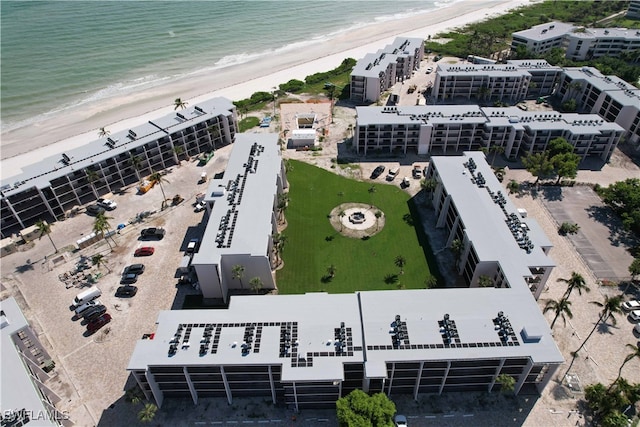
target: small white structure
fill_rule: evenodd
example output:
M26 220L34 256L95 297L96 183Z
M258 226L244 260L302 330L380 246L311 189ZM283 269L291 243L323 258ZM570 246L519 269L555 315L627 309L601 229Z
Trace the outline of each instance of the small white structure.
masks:
M292 148L303 147L311 147L315 146L316 140L316 129L296 129L291 132L290 143Z

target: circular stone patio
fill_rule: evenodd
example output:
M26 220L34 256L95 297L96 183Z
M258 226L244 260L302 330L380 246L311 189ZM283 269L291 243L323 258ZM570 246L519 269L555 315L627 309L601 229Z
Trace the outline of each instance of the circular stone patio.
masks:
M343 203L332 210L330 214L330 222L334 229L345 236L355 238L371 237L384 228L385 222L385 218L384 213L375 206L362 203ZM381 212L380 218L376 218L376 212ZM343 215L339 215L342 211Z

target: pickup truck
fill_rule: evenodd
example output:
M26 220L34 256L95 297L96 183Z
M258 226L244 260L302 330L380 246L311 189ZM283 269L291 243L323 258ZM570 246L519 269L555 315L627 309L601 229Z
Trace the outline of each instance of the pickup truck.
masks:
M386 177L386 180L389 181L393 181L397 175L399 171L399 168L397 167L390 169Z
M166 231L162 228L151 227L153 228L146 228L142 230L141 229L140 237L142 240L149 239L156 239L161 240L164 236Z

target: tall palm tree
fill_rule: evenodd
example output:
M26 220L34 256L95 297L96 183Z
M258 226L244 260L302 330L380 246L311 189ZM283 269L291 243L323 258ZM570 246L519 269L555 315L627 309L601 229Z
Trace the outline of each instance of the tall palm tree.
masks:
M161 207L161 211L162 209L163 211L166 206L166 197L162 184L162 182L170 183L169 182L165 177L164 179L163 175L159 172L154 172L149 176L149 180L153 185L158 184L159 184L162 193L163 199Z
M490 276L486 275L480 275L478 279L478 286L481 287L494 287L494 282L492 278Z
M85 170L85 174L88 181L96 198L98 198L98 194L96 189L95 187L95 183L99 181L99 174L95 171L88 168L86 169Z
M53 247L54 247L55 253L58 253L58 250L52 239L50 234L51 230L51 226L46 222L41 219L35 223L36 228L39 233L39 240L41 239L43 235L47 235Z
M584 277L578 273L574 271L569 279L561 278L557 279L558 282L563 282L567 284L567 290L562 298L568 299L575 288L581 296L583 290L588 293L591 289L587 286Z
M552 300L548 300L543 311L543 313L550 311L555 311L555 316L550 326L552 330L559 316L562 316L563 321L566 326L566 319L565 315L570 319L574 318L570 308L571 302L566 299L567 298L563 298L558 301Z
M151 403L146 403L143 409L139 411L138 416L138 420L143 423L151 422L154 418L158 409L158 408L155 404Z
M174 146L172 150L174 154L174 159L177 165L180 166L180 156L184 153L184 149L180 146L176 146L178 145Z
M244 275L245 268L243 265L237 264L232 267L232 278L234 279L238 279L240 283L241 287L243 290L243 286L242 279Z
M623 368L627 363L635 358L640 359L640 348L631 344L626 344L626 347L630 349L631 353L627 354L624 359L623 362L619 368L618 374L616 380L609 386L608 390L612 390L611 389L615 383L616 384L621 377L621 373Z
M140 179L141 181L141 177L139 172L141 168L142 163L142 159L138 156L134 156L131 152L130 157L128 161L131 166L133 167L139 181Z
M174 111L178 109L178 108L183 109L185 109L187 105L187 102L181 100L181 98L176 98L174 101Z
M570 364L562 378L565 378L573 365L579 352L585 345L595 331L600 325L606 323L610 318L614 326L618 323L614 315L622 312L621 305L622 300L621 296L610 297L605 294L603 303L596 301L591 301L591 303L602 308L602 310L598 319L593 328L576 351L572 353L572 360Z
M106 130L105 127L100 127L98 133L99 137L103 137L108 136L110 135L110 131Z
M400 273L401 275L405 273L404 272L403 269L406 264L406 259L404 256L400 255L398 255L394 260L394 264L400 269Z
M505 152L505 148L502 146L497 146L493 145L489 150L491 152L493 152L493 155L491 163L491 167L493 167L497 154L501 154Z
M108 219L113 219L112 217L108 217L104 212L98 214L95 218L93 227L93 231L98 235L102 235L105 239L109 246L111 251L113 249L107 237L108 231L111 229ZM117 245L115 241L112 236L113 243Z
M94 254L91 258L92 265L95 265L98 269L98 271L103 264L106 267L108 272L111 272L106 261L107 261L106 257L104 255L100 254Z
M509 194L511 194L518 193L520 190L520 184L516 181L511 179L507 185L507 189L509 190Z
M461 256L464 249L464 243L459 238L455 238L452 242L450 247L454 255L456 260L456 265L460 260Z
M381 211L380 210L376 210L375 215L374 213L376 220L376 231L378 231L379 227L379 220L383 215Z
M211 144L215 151L216 145L215 141L220 138L221 134L219 125L212 125L207 128L207 132L208 132L210 138Z
M343 231L343 226L342 219L345 215L345 211L341 209L338 213L340 225L340 231Z
M274 233L272 236L273 246L276 257L276 262L280 265L281 256L285 245L288 239L288 237L282 233Z
M249 283L252 291L257 294L261 290L263 286L263 283L260 277L255 276L257 277L252 278Z

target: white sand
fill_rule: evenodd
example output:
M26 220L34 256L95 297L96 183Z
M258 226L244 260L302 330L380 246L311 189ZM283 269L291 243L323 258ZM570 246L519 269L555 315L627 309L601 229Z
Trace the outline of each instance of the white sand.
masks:
M307 48L221 70L212 75L194 75L186 79L138 94L105 100L92 106L84 106L76 111L70 111L63 117L47 119L32 125L1 133L1 175L3 180L16 175L25 166L97 139L97 131L101 126L112 132L124 130L173 111L173 100L179 96L190 105L215 97L223 96L233 100L243 99L258 91L270 91L275 87L293 78L302 79L311 74L332 69L349 57L360 59L366 54L377 51L393 41L396 36L426 38L431 35L501 14L516 7L530 4L535 0L464 0L453 5L433 12L399 20L380 23L339 36L328 42Z

